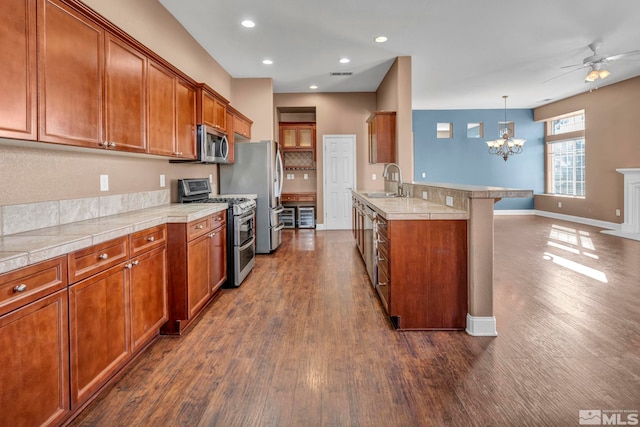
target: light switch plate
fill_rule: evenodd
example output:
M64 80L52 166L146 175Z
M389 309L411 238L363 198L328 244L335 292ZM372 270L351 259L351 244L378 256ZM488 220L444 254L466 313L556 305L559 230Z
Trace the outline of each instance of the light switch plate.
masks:
M427 191L422 191L422 198L426 200L427 198L428 200L428 195Z
M166 186L166 178L164 174L161 174L160 177L160 187L163 188Z
M304 175L304 179L307 180L308 179L308 175L306 172Z
M374 174L376 173L372 174L372 180L376 180L377 178L376 174Z
M423 177L421 178L426 178L426 172L422 172L421 176Z
M453 205L453 197L449 196L446 196L445 200L445 204L448 206L452 207Z
M209 180L210 184L213 184L213 174L209 174Z
M105 192L109 191L109 182L108 175L100 175L100 191Z

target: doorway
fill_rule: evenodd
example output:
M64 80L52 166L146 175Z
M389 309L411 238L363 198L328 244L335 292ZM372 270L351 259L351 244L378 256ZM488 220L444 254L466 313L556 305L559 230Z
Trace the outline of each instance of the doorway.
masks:
M356 135L323 135L323 160L324 192L325 230L351 229L352 225L351 203L352 197L351 192L354 188L355 182L355 159Z

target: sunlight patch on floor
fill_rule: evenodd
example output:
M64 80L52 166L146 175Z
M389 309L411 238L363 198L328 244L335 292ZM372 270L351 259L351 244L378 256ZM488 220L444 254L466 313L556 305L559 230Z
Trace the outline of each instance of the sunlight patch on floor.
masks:
M596 251L595 246L588 232L553 224L549 236L550 240L547 243L550 247L562 250L577 255L583 255L592 259L598 260L599 256L593 253L584 250ZM604 272L598 270L549 252L545 252L543 258L546 260L550 260L559 265L603 283L609 283Z

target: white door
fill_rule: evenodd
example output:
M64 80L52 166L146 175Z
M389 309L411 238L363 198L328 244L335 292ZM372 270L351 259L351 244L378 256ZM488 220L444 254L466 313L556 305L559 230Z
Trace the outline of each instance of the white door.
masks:
M355 157L356 135L323 135L324 169L324 195L325 229L351 229L352 225L351 202L351 192L354 187L355 179Z

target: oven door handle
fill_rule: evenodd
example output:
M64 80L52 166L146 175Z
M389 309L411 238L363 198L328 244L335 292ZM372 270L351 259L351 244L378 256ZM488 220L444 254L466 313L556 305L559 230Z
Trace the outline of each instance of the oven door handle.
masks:
M255 239L253 236L246 244L240 247L239 246L239 251L243 251L247 249L253 245L255 240Z

